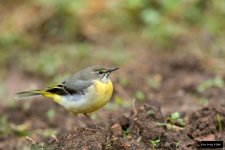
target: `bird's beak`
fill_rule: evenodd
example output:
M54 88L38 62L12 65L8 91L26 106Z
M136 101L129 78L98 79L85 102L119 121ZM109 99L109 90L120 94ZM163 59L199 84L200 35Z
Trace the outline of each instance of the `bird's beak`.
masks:
M109 72L110 73L120 68L116 67L114 68L110 68L105 72Z

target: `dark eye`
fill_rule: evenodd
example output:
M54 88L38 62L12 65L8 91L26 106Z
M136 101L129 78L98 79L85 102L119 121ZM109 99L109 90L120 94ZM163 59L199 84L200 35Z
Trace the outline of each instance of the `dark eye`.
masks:
M103 71L99 71L99 74L103 74Z

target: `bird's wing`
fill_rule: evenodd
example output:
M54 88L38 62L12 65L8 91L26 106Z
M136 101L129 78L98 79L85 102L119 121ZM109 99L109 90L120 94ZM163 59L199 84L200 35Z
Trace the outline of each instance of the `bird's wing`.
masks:
M55 85L57 86L51 87L46 89L46 92L48 92L60 95L70 95L68 94L72 95L76 94L77 95L84 95L86 90L88 90L86 89L92 85L92 81L88 80L82 80L76 79L78 80L69 81L71 80L64 80L61 84Z
M90 80L79 80L79 79L72 82L66 81L62 82L64 83L64 87L66 90L67 91L70 93L77 94L84 94L85 90L93 84L94 83Z
M78 95L85 94L85 92L89 86L90 87L93 84L91 80L88 79L90 78L85 76L88 75L83 72L86 70L83 70L79 72L68 77L60 84L59 84L52 88L47 89L46 92L55 93L61 95L68 95L68 94L72 95L76 94ZM88 69L87 67L86 71Z

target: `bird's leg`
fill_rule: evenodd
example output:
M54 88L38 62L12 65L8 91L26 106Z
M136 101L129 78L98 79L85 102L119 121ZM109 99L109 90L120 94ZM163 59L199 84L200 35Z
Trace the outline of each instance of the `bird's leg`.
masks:
M89 121L94 125L96 129L100 129L104 131L105 129L97 125L90 117L87 113L84 113L84 115L87 119L88 118Z
M80 119L78 115L76 114L74 114L79 125L78 126L82 128L85 128L86 126Z
M80 128L82 128L90 130L95 130L88 127L87 126L80 118L77 114L75 114L76 118L76 119L78 122ZM86 115L85 114L85 116L86 116ZM90 119L90 118L89 117L89 119Z
M97 126L97 125L90 117L87 113L84 113L84 115L96 128Z

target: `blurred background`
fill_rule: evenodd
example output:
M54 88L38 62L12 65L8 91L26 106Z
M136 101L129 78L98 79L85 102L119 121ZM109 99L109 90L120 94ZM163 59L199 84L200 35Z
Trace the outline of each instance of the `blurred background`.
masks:
M20 112L30 110L30 101L15 103L12 95L17 92L44 87L59 82L68 75L86 67L97 64L108 66L117 66L121 68L111 76L115 84L115 90L112 101L99 113L91 116L95 119L105 111L113 111L123 108L131 108L133 98L139 103L151 102L160 104L165 114L170 113L176 110L185 113L196 109L197 105L205 104L215 98L224 96L223 91L225 68L224 64L225 50L225 1L219 0L138 0L100 0L96 1L90 0L16 0L2 0L0 4L0 87L1 122L7 127L0 129L1 135L8 135L21 128L8 126L6 122L14 121L18 119L13 118L11 113L15 110ZM46 105L45 119L53 119L62 109L49 101L40 100L40 106ZM24 124L25 117L24 121L20 119L14 124ZM207 92L204 92L211 88L220 89ZM33 113L34 117L41 110ZM22 105L20 109L15 105ZM37 105L33 109L39 109ZM28 126L25 130L31 130ZM49 124L43 127L45 129Z
M204 58L215 57L217 63L221 63L221 65L216 65L214 69L218 71L221 66L224 70L221 60L223 60L225 53L224 47L225 5L225 1L185 0L181 1L177 0L142 0L138 1L134 0L116 0L112 1L100 0L97 1L87 0L46 1L42 0L21 0L17 1L10 0L6 1L2 1L0 5L0 75L1 79L0 91L1 103L8 100L13 93L26 89L31 89L58 81L69 73L73 72L94 64L101 64L109 66L126 66L139 70L143 68L137 69L135 65L131 66L128 64L138 60L155 50L159 54L166 53L172 55L178 51L183 54L186 53L191 53L198 57Z

